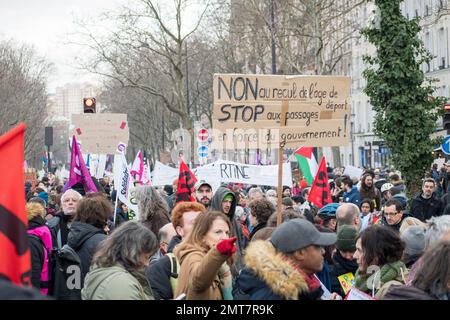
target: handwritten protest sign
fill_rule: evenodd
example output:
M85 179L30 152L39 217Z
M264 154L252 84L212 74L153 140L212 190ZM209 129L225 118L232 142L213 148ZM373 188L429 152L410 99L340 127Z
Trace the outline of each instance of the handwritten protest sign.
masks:
M213 126L212 135L216 143L213 149L252 149L270 147L277 147L280 142L284 142L286 147L292 147L304 144L308 146L335 146L348 144L349 119L351 111L350 102L350 86L351 82L349 77L322 76L245 75L239 74L215 74L213 86L214 94L213 117ZM286 109L282 112L282 103L287 103Z
M98 114L72 114L72 126L71 135L75 135L76 139L81 145L82 152L85 154L115 154L119 141L128 144L129 136L129 129L127 123L127 114L114 114L100 113Z

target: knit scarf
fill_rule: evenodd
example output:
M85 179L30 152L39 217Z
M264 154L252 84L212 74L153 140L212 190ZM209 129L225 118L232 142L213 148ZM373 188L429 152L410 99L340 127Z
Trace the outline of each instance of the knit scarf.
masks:
M296 270L305 280L308 286L309 292L312 292L316 290L321 287L319 279L313 274L308 276L305 272L294 263L290 260L288 260L289 262Z
M404 274L408 271L405 265L401 260L396 262L387 264L382 266L378 271L368 275L367 274L363 275L359 274L359 271L356 272L355 279L355 286L363 291L367 293L371 293L372 288L368 288L367 284L373 283L375 276L380 282L380 287L386 283L390 281L398 279L402 279L402 270ZM375 287L379 289L378 285Z

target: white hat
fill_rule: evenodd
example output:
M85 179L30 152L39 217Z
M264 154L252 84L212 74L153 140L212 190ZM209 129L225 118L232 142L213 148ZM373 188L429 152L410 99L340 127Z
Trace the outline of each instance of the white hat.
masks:
M394 185L390 183L386 183L382 185L381 188L381 192L384 193L385 191L389 191L390 189L394 187Z

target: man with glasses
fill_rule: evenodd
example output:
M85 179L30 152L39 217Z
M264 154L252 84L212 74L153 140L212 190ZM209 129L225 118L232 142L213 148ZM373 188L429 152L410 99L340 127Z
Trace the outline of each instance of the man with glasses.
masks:
M389 199L385 204L384 208L382 212L383 216L381 223L382 224L390 227L397 231L399 231L403 221L407 218L408 214L404 213L403 208L401 202L395 199Z

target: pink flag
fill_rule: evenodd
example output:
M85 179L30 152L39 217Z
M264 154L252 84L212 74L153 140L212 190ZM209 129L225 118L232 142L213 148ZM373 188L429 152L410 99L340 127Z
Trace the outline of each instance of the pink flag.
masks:
M78 183L82 183L85 192L97 192L98 190L93 182L89 172L86 166L77 142L75 136L73 136L72 144L71 161L69 179L65 186L63 190L64 192L70 188L74 185Z
M138 176L136 180L142 184L143 183L142 179L144 174L144 163L142 154L140 150L139 150L131 168L130 173L132 175L136 175Z

